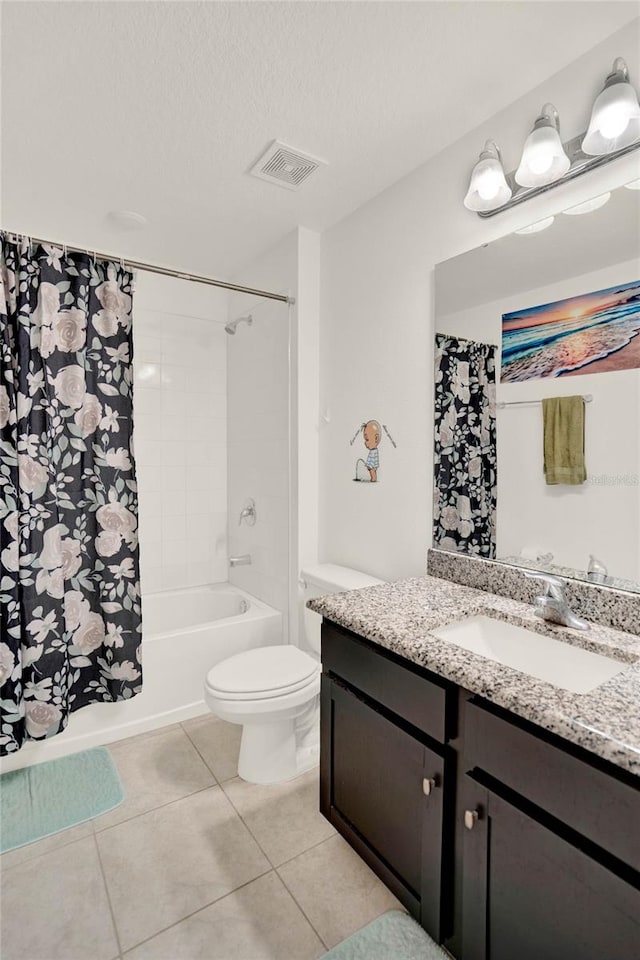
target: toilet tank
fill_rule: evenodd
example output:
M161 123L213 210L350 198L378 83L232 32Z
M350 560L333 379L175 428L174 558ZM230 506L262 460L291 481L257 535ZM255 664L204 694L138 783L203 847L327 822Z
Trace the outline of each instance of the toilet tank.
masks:
M301 571L301 584L303 588L303 599L304 607L302 620L304 627L304 634L303 643L306 648L319 655L321 643L321 616L306 607L307 601L320 596L382 584L386 582L356 570L339 565L326 563L307 567Z

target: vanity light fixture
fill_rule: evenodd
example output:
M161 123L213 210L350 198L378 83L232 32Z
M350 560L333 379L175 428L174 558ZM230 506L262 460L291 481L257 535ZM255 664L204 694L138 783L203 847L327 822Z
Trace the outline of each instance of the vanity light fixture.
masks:
M595 100L592 110L590 123L581 148L586 155L599 156L618 151L640 140L640 106L636 92L629 81L629 74L626 62L620 57L614 61L611 73L607 76L603 90Z
M585 133L563 142L560 137L558 113L552 103L545 104L525 142L517 171L506 174L498 148L493 140L488 140L472 172L468 191L464 199L464 206L485 219L551 189L559 183L566 182L640 147L640 106L637 93L630 81L627 65L622 58L617 58L601 92L594 102L589 127ZM573 207L573 212L588 212Z
M550 216L539 221L533 223L523 228L513 231L519 235L528 235L540 232L546 229L552 225L554 221L554 216Z
M561 212L567 215L580 215L594 211L600 208L606 204L610 198L611 194L610 191L568 208Z
M512 197L512 191L506 181L499 148L493 140L487 140L477 162L472 171L469 188L464 200L464 204L467 209L477 212L485 212L494 210L504 205Z
M515 174L515 179L518 184L525 187L536 187L552 183L561 178L569 170L570 161L564 149L559 133L559 115L553 104L547 103L543 107L534 124L533 130L528 136L524 146L520 164Z
M629 182L623 185L626 188L630 190L640 190L640 178Z

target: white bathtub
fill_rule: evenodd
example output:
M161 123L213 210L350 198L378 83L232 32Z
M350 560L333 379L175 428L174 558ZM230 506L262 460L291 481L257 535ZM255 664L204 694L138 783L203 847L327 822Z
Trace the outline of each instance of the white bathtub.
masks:
M0 772L14 769L117 740L208 712L203 697L203 683L208 670L226 657L255 647L282 643L282 613L228 583L223 583L143 596L143 690L132 700L108 704L98 703L87 706L72 714L65 732L45 741L27 742L18 753L0 760Z

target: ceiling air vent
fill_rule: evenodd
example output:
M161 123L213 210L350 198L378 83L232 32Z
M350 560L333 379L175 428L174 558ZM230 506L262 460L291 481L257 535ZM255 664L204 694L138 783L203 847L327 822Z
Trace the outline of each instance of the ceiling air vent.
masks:
M292 190L297 190L321 165L325 165L325 161L305 153L278 141L273 141L249 172L254 176L267 181Z

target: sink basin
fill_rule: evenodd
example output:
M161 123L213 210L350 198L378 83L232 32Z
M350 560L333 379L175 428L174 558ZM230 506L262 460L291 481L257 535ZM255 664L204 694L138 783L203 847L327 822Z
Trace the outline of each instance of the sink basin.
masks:
M497 662L565 690L580 694L588 693L627 668L629 664L573 646L567 643L491 617L479 615L429 631L432 636L451 643L491 660Z

